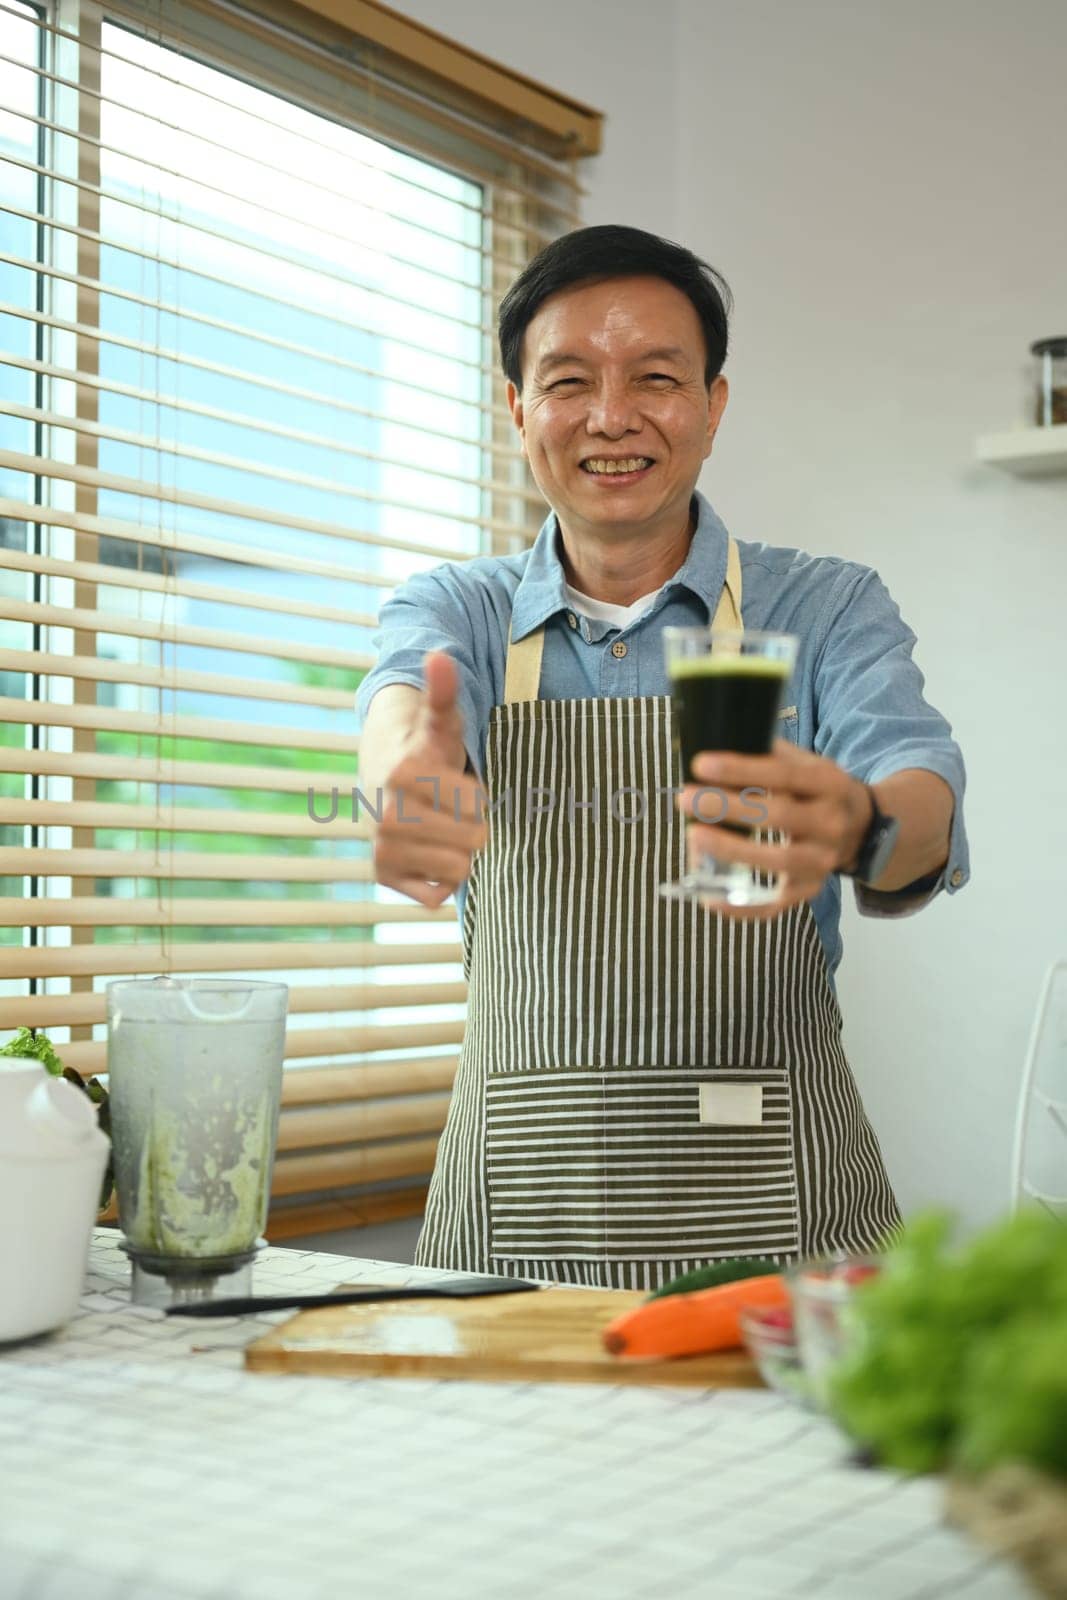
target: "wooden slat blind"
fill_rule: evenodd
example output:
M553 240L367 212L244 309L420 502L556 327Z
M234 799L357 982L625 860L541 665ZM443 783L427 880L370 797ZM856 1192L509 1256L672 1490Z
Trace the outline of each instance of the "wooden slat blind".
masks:
M497 299L531 253L578 220L577 157L598 148L598 115L450 44L376 4L262 0L253 10L222 0L0 1L0 1030L44 1027L72 1067L104 1073L107 981L159 973L269 975L291 984L284 1098L270 1236L399 1214L421 1204L463 1035L465 990L453 907L428 912L372 883L367 813L360 813L353 694L373 661L377 609L399 581L438 562L524 548L544 514L511 430L491 337Z

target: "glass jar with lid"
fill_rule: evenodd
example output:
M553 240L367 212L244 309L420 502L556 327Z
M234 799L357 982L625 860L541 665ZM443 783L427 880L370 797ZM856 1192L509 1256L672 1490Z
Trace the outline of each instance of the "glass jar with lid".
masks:
M1034 418L1038 426L1052 426L1067 425L1067 335L1035 341L1029 348L1035 361Z

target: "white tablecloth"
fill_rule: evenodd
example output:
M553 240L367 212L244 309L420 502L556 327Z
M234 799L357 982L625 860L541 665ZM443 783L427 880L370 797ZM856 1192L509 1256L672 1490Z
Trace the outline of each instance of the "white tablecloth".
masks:
M113 1231L98 1231L81 1313L65 1330L37 1342L0 1350L0 1597L4 1600L475 1600L777 1600L1023 1600L1030 1592L1013 1572L940 1523L940 1485L851 1467L835 1430L767 1392L378 1379L336 1379L248 1374L241 1367L242 1346L291 1312L213 1322L174 1318L129 1304L129 1266ZM254 1292L322 1289L363 1278L402 1282L438 1275L326 1254L271 1248L256 1261Z

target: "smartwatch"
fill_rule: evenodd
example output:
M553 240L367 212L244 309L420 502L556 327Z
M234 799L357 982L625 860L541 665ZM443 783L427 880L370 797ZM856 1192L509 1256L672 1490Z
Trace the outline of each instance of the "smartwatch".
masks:
M871 804L871 818L858 850L854 865L850 868L841 869L844 874L867 884L873 884L882 876L888 866L898 839L900 828L899 820L885 815L879 808L873 789L865 785Z

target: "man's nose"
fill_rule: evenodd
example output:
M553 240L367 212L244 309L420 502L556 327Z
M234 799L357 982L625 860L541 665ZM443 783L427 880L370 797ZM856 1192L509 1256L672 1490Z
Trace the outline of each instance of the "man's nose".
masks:
M628 386L624 384L604 384L596 390L591 401L587 417L587 432L616 439L631 431L639 431L642 422L635 403L635 398Z

